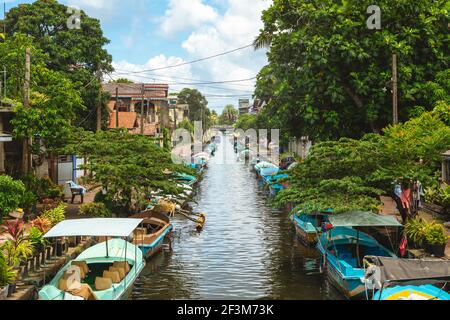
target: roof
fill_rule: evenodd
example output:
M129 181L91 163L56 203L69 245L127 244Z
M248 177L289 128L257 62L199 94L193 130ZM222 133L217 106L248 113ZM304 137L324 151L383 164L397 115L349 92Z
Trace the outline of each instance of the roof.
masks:
M444 157L446 158L450 158L450 150L444 153L443 154Z
M116 88L118 88L119 98L142 98L142 84L124 84L110 83L108 84L103 84L103 90L109 93L114 98L116 94ZM152 98L156 98L167 99L169 86L166 84L144 84L145 90L145 97L149 99Z
M421 283L421 281L425 284L429 284L434 281L439 282L444 281L450 281L450 261L444 260L415 260L381 257L366 257L365 259L379 269L381 277L380 281L384 283L387 282Z
M157 132L157 123L144 123L144 135L147 136L156 136ZM140 123L138 120L138 125L129 132L132 134L141 134Z
M331 224L335 227L402 227L402 224L397 221L395 217L391 216L384 216L376 214L371 212L353 211L355 212L350 212L332 216L331 215L329 219Z
M111 237L127 237L142 223L143 219L125 219L103 218L96 219L66 220L58 224L49 231L43 238L71 237L80 236L96 236L100 237L102 236Z
M136 128L138 126L137 121L137 113L135 112L119 112L119 128L123 128L130 129ZM117 112L111 112L110 115L109 129L117 128L116 123L116 118Z

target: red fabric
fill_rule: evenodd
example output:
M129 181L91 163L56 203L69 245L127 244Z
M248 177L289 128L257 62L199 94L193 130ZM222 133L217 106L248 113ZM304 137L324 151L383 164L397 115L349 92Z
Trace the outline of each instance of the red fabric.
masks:
M411 207L411 189L407 188L409 189L404 189L402 192L401 198L402 206L406 209L410 209Z
M400 247L400 254L402 258L406 256L407 252L407 248L408 244L407 239L408 238L404 237L401 242Z

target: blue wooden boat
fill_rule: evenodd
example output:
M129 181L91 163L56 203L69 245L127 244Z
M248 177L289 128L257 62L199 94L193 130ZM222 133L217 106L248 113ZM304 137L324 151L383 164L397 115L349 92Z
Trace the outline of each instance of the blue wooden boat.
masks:
M270 195L273 196L277 195L279 192L285 189L281 181L289 178L289 174L276 174L278 175L268 176L263 176L263 178L267 186L269 187Z
M126 300L130 295L135 282L145 265L142 252L134 245L126 240L141 223L142 219L82 219L78 220L67 220L60 223L46 234L45 238L73 237L77 236L92 237L111 237L115 238L90 247L75 259L67 263L48 284L39 291L39 300L46 300Z
M148 211L132 216L132 218L143 219L142 228L138 228L136 229L133 243L139 247L143 253L145 258L148 259L152 258L156 253L160 252L165 238L168 238L173 230L173 227L168 216L162 213L150 211Z
M322 255L322 268L326 270L327 276L331 283L349 299L361 299L365 298L365 285L363 282L365 271L363 265L364 256L396 257L395 253L384 247L375 238L354 228L365 227L401 228L402 226L394 217L377 215L369 212L353 212L344 214L329 216L330 222L333 228L319 237L317 247Z
M367 295L369 299L372 295L374 300L450 300L450 294L443 290L450 280L450 261L437 259L421 260L397 259L370 256L365 258L364 261L366 268L365 279Z
M323 223L329 222L329 215L333 214L333 210L329 209L321 212L310 213L298 212L293 215L293 223L294 223L297 235L301 241L305 244L309 246L313 246L317 244L318 238L322 233L322 227Z
M198 181L198 179L194 176L182 173L175 173L173 176L176 181L180 182L189 186L191 186L195 185Z

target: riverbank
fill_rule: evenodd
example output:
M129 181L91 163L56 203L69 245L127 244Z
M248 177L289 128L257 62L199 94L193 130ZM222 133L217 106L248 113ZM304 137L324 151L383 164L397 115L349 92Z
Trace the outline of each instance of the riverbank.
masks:
M68 247L66 252L60 257L56 256L56 249L52 248L50 255L50 259L47 259L45 263L37 267L34 261L29 263L28 268L27 275L21 275L25 278L21 279L17 285L17 291L11 296L6 299L10 301L31 300L36 300L38 290L52 279L59 271L59 270L71 260L75 259L82 252L92 245L92 240L88 238L83 240L79 245L72 247Z

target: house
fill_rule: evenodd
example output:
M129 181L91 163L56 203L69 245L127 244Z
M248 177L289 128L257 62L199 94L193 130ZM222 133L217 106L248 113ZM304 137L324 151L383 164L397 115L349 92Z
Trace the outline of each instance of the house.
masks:
M109 93L110 97L108 105L110 116L109 128L124 128L133 134L141 134L141 114L143 114L143 123L144 135L151 136L158 136L161 132L161 127L167 127L169 123L169 103L168 94L169 86L166 84L151 84L109 83L103 85L103 90ZM143 111L141 106L143 96L144 100Z
M13 138L12 134L13 129L10 123L14 114L13 109L13 104L10 102L0 101L0 174L4 174L15 175L20 172L22 164L22 141L18 141Z
M239 99L239 108L238 106L239 111L239 115L248 114L250 109L250 100L248 99Z
M442 169L442 181L445 183L450 184L450 150L441 155L443 156Z
M175 130L181 122L185 121L189 116L189 105L185 104L179 104L178 97L176 96L171 96L169 99L169 113L170 129Z

